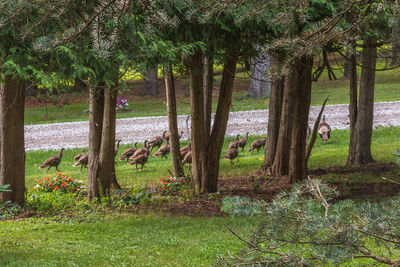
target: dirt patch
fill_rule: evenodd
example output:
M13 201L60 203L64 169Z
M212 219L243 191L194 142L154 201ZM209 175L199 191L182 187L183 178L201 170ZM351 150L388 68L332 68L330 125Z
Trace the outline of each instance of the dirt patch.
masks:
M319 168L318 169L310 170L310 175L316 176L320 176L325 175L329 173L341 174L345 174L357 172L364 173L369 173L375 175L379 175L383 173L388 172L399 170L400 170L399 166L396 163L392 162L375 162L362 167L335 166L328 167L323 169Z

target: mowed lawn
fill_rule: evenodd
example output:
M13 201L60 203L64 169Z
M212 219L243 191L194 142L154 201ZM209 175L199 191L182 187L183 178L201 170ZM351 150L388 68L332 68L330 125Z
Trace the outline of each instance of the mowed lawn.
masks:
M229 232L230 228L243 235L248 235L254 228L256 224L255 219L222 217L216 218L198 217L200 218L177 217L173 218L153 215L124 214L93 214L72 219L64 218L33 218L15 221L0 222L0 266L144 266L211 266L218 255L235 254L243 247L243 243Z
M46 107L36 107L26 108L25 113L25 124L34 124L88 120L88 101L80 103L70 104L59 107L48 105L46 114ZM328 105L349 103L349 80L342 78L337 80L329 81L325 72L320 78L318 82L313 82L311 105L316 106L321 105L326 97L329 96ZM124 95L128 97L130 107L133 108L131 112L117 114L117 118L141 117L146 116L161 116L166 115L166 101L164 97L151 97L147 96L133 97L129 97L128 92L121 92L120 95ZM248 97L247 90L249 83L249 78L247 73L238 73L236 78L231 111L268 109L269 105L269 98L259 99L252 99ZM376 102L400 100L400 95L399 88L400 82L398 70L376 72L375 99ZM190 114L190 105L188 97L177 97L177 115ZM215 89L213 103L213 110L215 113L216 108L219 82L222 75L217 75L215 79ZM335 71L338 78L344 75L338 71ZM163 85L160 85L159 90L164 91Z

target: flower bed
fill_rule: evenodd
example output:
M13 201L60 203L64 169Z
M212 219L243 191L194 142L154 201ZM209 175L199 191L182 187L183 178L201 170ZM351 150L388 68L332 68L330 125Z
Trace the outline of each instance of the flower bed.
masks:
M83 187L83 183L80 179L79 181L73 178L68 177L68 176L61 173L56 173L56 175L52 177L47 177L43 179L40 179L38 183L33 189L33 191L38 192L52 192L56 191L64 193L71 193L76 192L82 189Z

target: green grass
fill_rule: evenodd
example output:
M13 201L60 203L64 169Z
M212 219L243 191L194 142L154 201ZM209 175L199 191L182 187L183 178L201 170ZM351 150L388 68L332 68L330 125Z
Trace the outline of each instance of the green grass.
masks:
M79 224L78 219L36 218L19 221L0 222L0 266L162 266L209 266L213 264L217 255L235 253L244 245L229 232L228 227L242 234L247 234L256 225L256 221L243 218L187 218L183 217L169 218L164 218L160 216L124 214L116 215L93 214L91 219L84 218L85 222Z
M62 107L50 106L47 107L47 118L46 116L46 107L39 107L27 108L25 111L25 124L33 124L77 121L88 120L88 102L83 103L70 104ZM346 78L333 81L329 81L326 74L323 74L317 83L313 83L311 105L316 106L321 105L326 97L329 96L328 104L342 104L349 103L349 82ZM131 112L117 114L117 118L141 117L146 116L161 116L166 115L166 103L164 98L144 97L129 99L129 104L132 109ZM238 73L235 85L235 90L233 94L233 99L231 111L267 109L269 105L269 98L255 100L248 97L247 92L242 88L248 88L249 78L243 73ZM376 72L376 81L375 102L400 100L399 88L399 76L397 71L393 71ZM177 111L178 115L189 114L190 110L189 98L179 97L177 100ZM213 103L213 110L215 113L217 98L215 95ZM216 75L216 86L221 79L221 75ZM343 76L337 70L337 77Z
M323 143L318 136L309 164L309 168L314 169L337 165L344 165L347 157L349 134L349 130L333 130L330 139L328 143ZM136 171L135 166L131 166L118 160L116 167L117 178L122 187L131 187L136 184L141 184L150 183L159 179L164 176L168 175L168 170L171 170L170 156L168 160L159 158L151 157L145 167L144 171ZM258 170L262 163L264 155L263 150L250 152L247 151L248 145L259 136L249 136L248 144L244 152L240 152L233 167L230 166L229 160L222 158L232 137L225 139L220 165L220 177L228 177L246 175L251 172ZM400 147L400 127L377 128L373 133L372 152L374 158L379 161L390 162L395 161L395 157L392 153ZM47 175L46 170L39 170L38 167L49 157L58 153L57 151L33 151L26 154L26 185L30 190L40 179L56 173L53 167ZM59 168L67 175L74 178L81 179L85 182L87 181L87 169L83 169L81 173L79 167L72 167L73 161L73 156L81 151L81 149L66 149L63 154L63 158ZM118 157L122 152L129 145L121 145Z

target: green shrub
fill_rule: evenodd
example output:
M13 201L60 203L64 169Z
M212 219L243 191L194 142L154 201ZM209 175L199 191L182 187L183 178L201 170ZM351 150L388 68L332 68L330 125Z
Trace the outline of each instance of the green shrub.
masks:
M69 211L74 211L82 209L86 209L90 207L90 203L88 203L84 197L80 194L74 193L65 193L57 191L52 192L34 192L28 193L25 203L25 207L28 209L33 209L39 212L44 213L48 213L52 214L64 212Z

